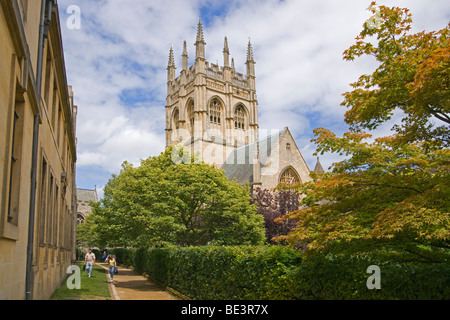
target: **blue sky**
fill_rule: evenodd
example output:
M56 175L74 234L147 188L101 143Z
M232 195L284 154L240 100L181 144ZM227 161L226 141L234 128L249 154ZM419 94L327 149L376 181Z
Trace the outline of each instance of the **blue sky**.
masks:
M100 196L105 185L112 174L117 174L124 160L137 165L141 159L160 154L165 146L165 130L166 71L169 49L173 45L176 66L180 72L183 41L187 41L190 66L196 53L194 45L198 20L203 21L207 61L223 63L223 38L227 36L231 55L235 60L237 71L244 73L248 39L252 41L256 67L256 82L259 107L259 122L262 134L288 126L310 169L314 168L316 159L313 155L316 147L309 142L313 137L312 130L318 127L328 128L339 134L348 129L343 120L345 108L340 106L343 93L350 90L349 84L357 79L359 75L373 71L377 64L368 57L350 63L342 60L342 53L354 42L364 23L372 15L367 9L371 1L359 0L321 0L315 1L293 0L219 0L102 0L98 1L80 0L59 0L59 5L68 82L73 88L78 109L77 129L78 149L77 172L77 187L91 189L96 186ZM450 19L450 6L447 1L433 0L384 0L376 3L391 6L408 7L413 15L414 32L437 30L445 27ZM81 12L81 29L68 29L65 22L71 16L66 12L69 5L77 5ZM325 169L340 158L335 154L320 156ZM378 129L375 135L387 135L392 123ZM392 122L398 121L398 117L394 116Z

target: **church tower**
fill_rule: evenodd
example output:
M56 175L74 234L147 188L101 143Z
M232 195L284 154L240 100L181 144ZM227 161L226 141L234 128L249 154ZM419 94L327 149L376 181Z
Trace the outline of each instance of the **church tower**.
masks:
M195 45L196 53L194 64L189 67L186 41L184 41L182 56L182 68L180 74L177 78L173 48L170 48L167 70L166 132L166 147L179 143L188 147L191 152L200 152L203 161L215 165L220 168L232 151L238 148L252 143L258 140L258 106L255 83L255 64L251 42L248 43L246 67L246 75L237 72L232 57L230 62L230 53L227 36L224 40L223 57L223 66L206 61L205 49L206 45L201 21L199 20Z

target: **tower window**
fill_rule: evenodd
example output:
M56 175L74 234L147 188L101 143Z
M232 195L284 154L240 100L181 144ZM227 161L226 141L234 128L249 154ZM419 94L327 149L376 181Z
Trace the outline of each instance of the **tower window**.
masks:
M180 119L179 111L177 108L174 113L174 120L175 128L178 129L179 129L179 117Z
M235 111L234 118L235 116L235 129L245 130L245 110L243 106L242 105L238 105Z
M188 115L190 127L190 131L191 135L193 135L194 129L195 116L194 111L194 103L195 102L191 101L188 108Z
M211 124L220 125L221 123L221 106L220 102L216 99L215 98L212 102L211 101L209 113L210 111L210 120Z

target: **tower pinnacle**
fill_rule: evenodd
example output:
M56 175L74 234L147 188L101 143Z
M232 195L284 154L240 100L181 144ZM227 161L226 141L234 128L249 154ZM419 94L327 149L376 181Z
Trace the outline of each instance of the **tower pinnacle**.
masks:
M171 67L175 67L174 57L173 48L173 47L172 44L169 52L169 57L168 68Z
M249 40L247 54L247 59L246 63L247 67L247 75L252 82L251 87L255 88L254 87L255 67L255 63L253 55L252 45L249 38Z
M169 60L167 68L168 74L168 81L172 81L175 80L175 70L176 68L174 58L173 47L171 46L169 54Z
M206 45L203 34L203 30L201 20L199 20L197 32L197 36L195 44L196 48L196 59L200 58L205 59L205 45Z
M254 62L253 52L252 45L250 39L249 40L247 54L247 62Z
M229 67L229 49L228 44L227 37L225 37L224 42L224 47L223 51L224 57L224 67Z
M188 61L187 44L185 40L183 45L182 62L182 70L187 70L188 68Z
M202 24L201 20L199 20L197 32L197 42L202 42L200 43L206 44L204 38Z

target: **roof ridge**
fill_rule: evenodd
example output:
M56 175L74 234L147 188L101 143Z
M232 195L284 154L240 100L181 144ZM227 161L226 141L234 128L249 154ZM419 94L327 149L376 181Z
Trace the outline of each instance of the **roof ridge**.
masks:
M284 129L283 131L279 131L276 133L274 133L263 138L258 139L258 143L273 137L274 136L281 136L285 131ZM254 142L247 144L233 150L234 151L239 150L248 146L254 145L256 143Z

